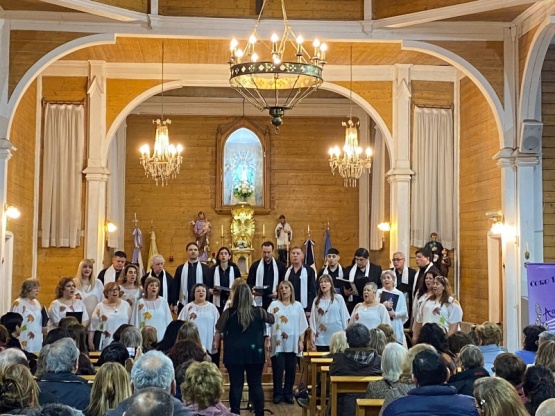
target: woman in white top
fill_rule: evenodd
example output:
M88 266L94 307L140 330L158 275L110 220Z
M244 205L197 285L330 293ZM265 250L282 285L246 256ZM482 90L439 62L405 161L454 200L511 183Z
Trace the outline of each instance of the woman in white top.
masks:
M342 296L335 293L332 278L328 275L322 275L319 279L319 287L317 296L313 303L309 323L311 330L311 338L312 348L318 351L329 351L329 346L333 333L343 330L347 327L349 316L345 302Z
M199 283L193 286L192 290L194 294L194 301L184 306L179 315L178 319L195 323L198 329L201 342L203 348L214 355L220 347L214 341L215 327L220 315L215 305L206 300L208 290L206 285Z
M103 283L95 277L93 267L94 263L94 259L83 259L79 264L77 272L73 280L76 287L75 297L82 300L86 307L89 317L91 316L97 304L101 302L104 298L103 294L104 288Z
M352 312L349 324L351 325L356 323L360 323L368 327L368 329L376 328L379 324L386 324L391 325L391 322L388 311L384 305L380 303L376 295L378 289L376 284L372 282L369 282L364 285L363 292L363 302L356 305Z
M139 283L138 274L138 267L134 264L127 264L122 271L119 276L118 281L120 289L122 294L121 298L129 304L133 308L137 300L141 298L142 294L142 289Z
M145 281L145 285L144 296L136 302L134 313L134 325L141 329L146 326L152 326L156 328L159 343L163 338L167 327L173 319L167 301L158 295L159 291L159 280L154 277L148 277Z
M390 295L391 299L382 302L388 311L391 322L391 326L395 333L398 342L406 347L406 339L404 335L404 330L403 325L408 319L407 305L404 294L395 287L396 276L392 270L387 270L382 273L381 279L382 283L382 288L378 290L376 295L378 299L382 300L382 297L387 297Z
M425 277L416 291L412 307L412 321L411 325L413 330L413 334L415 333L416 321L416 317L421 306L424 302L428 298L433 295L433 285L435 277L440 275L436 268L433 268L427 272L426 271ZM413 336L412 340L414 346L416 343L416 338Z
M102 334L100 346L101 351L112 342L114 332L123 324L128 324L131 317L131 308L128 303L120 298L121 292L118 283L114 282L108 282L104 288L104 295L105 299L97 305L91 316L91 322L88 339L89 348L94 349L94 331L100 331Z
M437 276L434 281L433 286L433 294L423 302L416 316L416 322L414 338L417 340L422 326L427 323L436 323L444 329L448 336L457 331L462 320L463 314L462 308L457 300L453 298L451 288L448 279L442 276Z
M32 353L38 353L42 348L43 337L42 316L42 307L37 298L40 287L38 279L30 278L23 281L19 297L13 303L10 311L18 313L23 317L23 321L21 325L21 332L18 338L20 342L22 349Z
M277 289L277 300L272 301L268 308L268 312L274 315L275 321L271 326L270 335L270 355L272 362L273 384L273 395L274 403L278 403L284 400L290 404L294 404L293 393L293 387L295 379L297 356L304 348L304 335L308 325L305 312L300 302L295 301L295 293L291 281L281 281ZM282 382L285 372L285 383Z
M75 297L76 291L76 287L73 278L69 277L62 277L58 283L56 289L56 294L57 298L50 305L48 312L49 317L48 330L58 327L58 324L61 319L65 317L68 312L74 312L81 313L81 322L83 326L88 327L89 317L86 307L82 300Z

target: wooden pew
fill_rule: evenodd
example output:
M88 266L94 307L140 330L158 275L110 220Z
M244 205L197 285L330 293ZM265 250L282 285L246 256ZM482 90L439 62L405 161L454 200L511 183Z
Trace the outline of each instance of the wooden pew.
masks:
M321 386L320 405L317 406L317 415L322 416L326 416L327 396L328 377L329 371L329 366L323 366L320 368L321 382Z
M331 416L337 416L337 403L338 394L347 393L365 393L369 382L381 380L383 376L330 376L330 398Z
M333 359L331 358L312 358L310 362L311 376L311 381L312 387L311 392L309 398L310 416L316 416L316 410L317 404L319 397L317 394L317 386L318 374L320 374L322 366L328 366L332 363Z
M312 388L311 371L310 363L313 358L321 358L325 355L330 353L327 352L309 351L303 353L301 360L301 366L302 372L305 376L300 381L304 383L310 389ZM302 407L302 416L307 416L308 413L306 408Z
M356 401L357 405L356 410L356 416L378 416L383 405L385 399L357 399Z

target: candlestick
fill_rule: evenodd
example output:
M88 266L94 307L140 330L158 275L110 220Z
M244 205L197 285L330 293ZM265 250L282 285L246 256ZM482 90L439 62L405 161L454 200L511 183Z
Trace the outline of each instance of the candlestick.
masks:
M308 233L310 233L310 226L308 223Z
M266 235L265 230L265 224L263 224L262 227L262 235L265 236Z
M221 228L221 235L223 238L224 234L224 227L222 223Z

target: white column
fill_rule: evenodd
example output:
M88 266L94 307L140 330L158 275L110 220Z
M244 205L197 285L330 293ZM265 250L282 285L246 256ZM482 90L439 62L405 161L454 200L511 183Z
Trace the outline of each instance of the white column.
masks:
M393 130L392 168L387 174L390 185L390 222L391 226L390 235L390 256L397 251L401 251L409 257L410 243L410 187L411 177L414 173L410 168L411 95L410 64L395 64L396 75L393 85Z
M87 184L86 203L85 240L85 257L95 259L96 269L101 270L103 262L105 241L105 231L104 227L106 216L106 185L109 172L106 167L106 162L103 158L106 141L106 98L105 61L89 61L88 116L88 154L87 167L83 172L86 176Z
M371 0L364 0L364 19L365 21L369 21L372 20L373 8L373 4L372 6L373 1Z
M370 230L370 175L364 172L358 181L359 195L359 247L364 247L369 249L370 245L370 233L376 230ZM367 113L361 111L359 114L356 114L360 121L359 136L359 146L365 149L369 144L369 117Z
M8 123L10 114L7 113L8 109L8 105L9 71L10 35L10 25L8 20L0 19L0 137L4 138L8 137Z
M4 138L0 138L0 213L2 220L2 225L0 231L0 259L4 262L5 252L6 225L7 219L4 213L7 202L7 187L8 161L12 155L12 151L16 150L8 139ZM7 284L7 280L8 276L0 276L0 281L3 287L9 286L7 288L8 292L2 294L2 301L5 302L6 296L9 301L11 286ZM3 273L3 268L0 266L0 273Z

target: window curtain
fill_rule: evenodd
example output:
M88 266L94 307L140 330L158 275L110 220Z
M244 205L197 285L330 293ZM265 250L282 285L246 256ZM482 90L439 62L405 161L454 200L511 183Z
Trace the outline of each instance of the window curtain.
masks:
M381 131L376 126L375 132L372 168L371 209L370 216L370 250L381 250L383 246L383 232L377 228L378 224L384 221L385 205L384 185L385 169L385 163L386 151Z
M41 233L42 247L68 247L73 248L80 246L80 239L82 216L82 173L84 166L84 146L85 142L84 105L47 104L45 112L42 203L41 224L42 228Z
M124 250L125 192L126 143L126 125L124 121L116 133L110 144L108 155L107 167L110 173L107 184L107 220L112 222L117 226L117 230L112 233L108 233L107 239L108 247L118 250Z
M454 247L455 238L454 231L454 207L455 203L454 182L454 147L453 114L452 109L440 109L415 107L414 118L412 156L412 162L414 173L412 184L411 211L411 246L423 247L429 239L430 232L438 232L438 239L444 247L450 249Z

